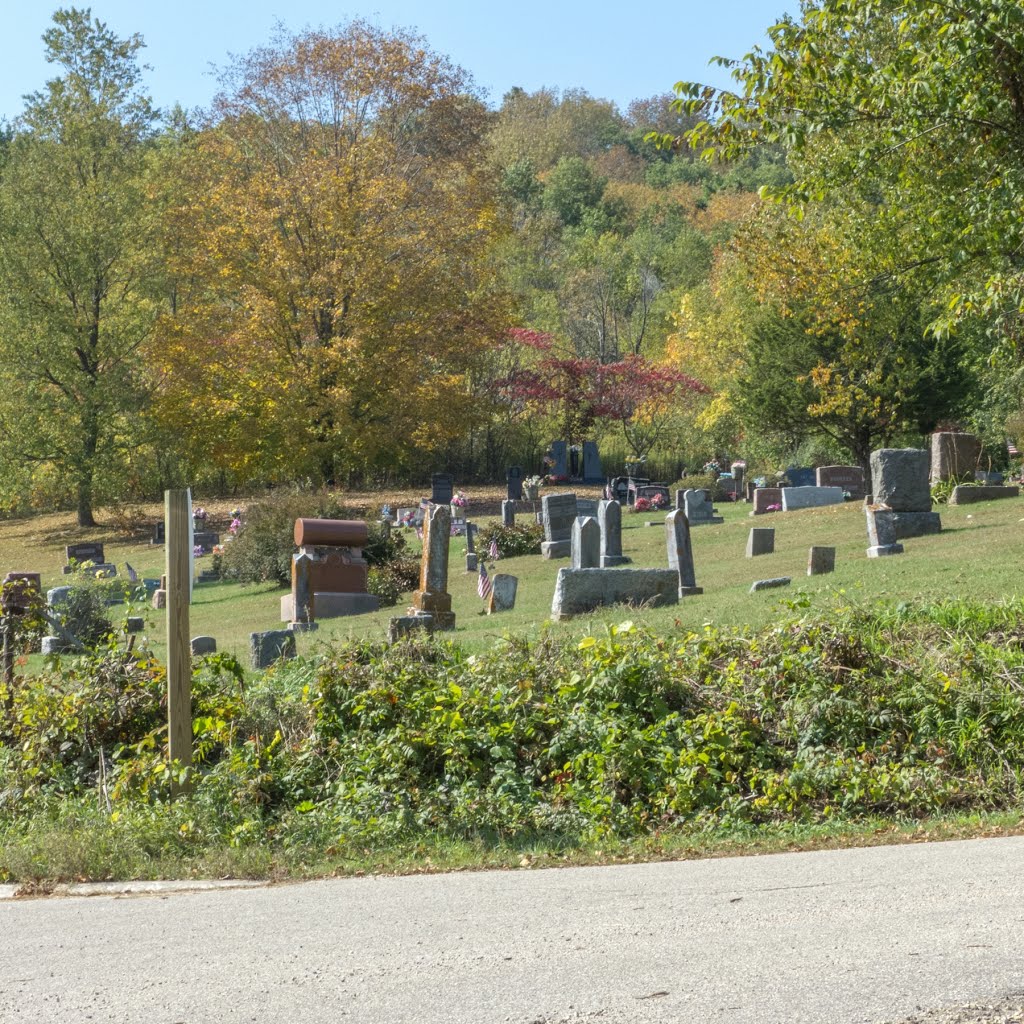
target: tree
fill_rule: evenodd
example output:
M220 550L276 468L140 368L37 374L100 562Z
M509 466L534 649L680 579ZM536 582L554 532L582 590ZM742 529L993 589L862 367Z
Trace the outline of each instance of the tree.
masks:
M360 21L339 28L280 35L273 44L237 59L226 74L212 120L197 139L194 161L204 178L197 201L182 200L175 215L196 232L185 258L195 277L190 291L162 326L163 407L187 437L197 432L189 425L205 416L227 427L218 441L201 425L199 441L218 445L218 456L236 479L310 474L325 480L410 466L416 458L443 451L485 412L473 399L471 377L478 359L506 328L506 301L493 285L487 251L502 227L494 209L496 182L483 161L483 132L489 116L465 74L409 33L386 33Z
M141 87L137 54L144 44L138 35L120 40L86 10L58 10L43 38L48 62L61 66L64 73L31 96L15 126L0 176L0 445L8 482L31 471L55 473L59 485L74 489L79 526L93 526L97 488L112 491L112 479L130 449L144 395L139 351L156 318L147 243L153 224L146 206L146 158L157 117Z
M1018 0L802 0L800 20L786 18L770 28L771 50L755 50L733 66L738 90L720 91L689 82L677 85L679 111L705 118L685 139L711 156L730 159L766 142L786 147L796 181L771 191L797 211L822 198L840 206L870 203L872 211L864 226L894 254L892 276L914 275L924 287L940 287L943 301L931 314L932 330L947 330L963 316L985 314L997 333L1024 308L1024 229L1019 214L1024 198L1024 10Z

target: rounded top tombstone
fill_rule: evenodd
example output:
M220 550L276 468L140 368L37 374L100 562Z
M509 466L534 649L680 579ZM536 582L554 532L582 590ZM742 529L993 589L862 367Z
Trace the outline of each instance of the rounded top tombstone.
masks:
M301 518L296 520L294 530L294 540L297 546L313 545L347 547L364 547L369 540L369 527L365 521L357 520L309 519Z

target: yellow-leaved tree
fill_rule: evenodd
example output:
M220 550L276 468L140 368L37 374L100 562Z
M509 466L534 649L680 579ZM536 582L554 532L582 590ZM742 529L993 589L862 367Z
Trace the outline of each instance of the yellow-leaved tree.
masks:
M185 183L167 201L169 259L175 267L178 300L163 324L153 361L160 378L159 413L167 429L182 439L184 465L211 465L239 480L311 476L326 480L394 468L444 449L484 412L473 399L470 378L479 357L508 327L507 304L494 285L486 254L500 226L481 144L487 113L464 73L413 36L354 22L339 29L278 36L272 44L237 59L224 75L211 120L181 148L174 177Z

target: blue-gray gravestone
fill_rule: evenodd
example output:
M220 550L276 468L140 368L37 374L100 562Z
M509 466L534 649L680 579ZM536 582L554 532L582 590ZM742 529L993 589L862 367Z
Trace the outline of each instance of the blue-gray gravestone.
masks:
M666 529L667 551L669 567L678 573L679 597L702 594L703 590L696 583L689 524L685 511L675 510L667 515L665 521Z
M612 568L629 563L630 559L624 556L622 551L621 505L615 500L604 500L599 503L598 510L598 518L601 539L600 566L604 568Z
M512 466L507 469L506 477L507 483L507 498L512 501L521 500L523 496L522 487L523 472L521 467L517 466Z
M572 526L571 543L571 567L575 569L592 568L600 568L600 551L601 543L600 528L597 520L592 517L575 518Z

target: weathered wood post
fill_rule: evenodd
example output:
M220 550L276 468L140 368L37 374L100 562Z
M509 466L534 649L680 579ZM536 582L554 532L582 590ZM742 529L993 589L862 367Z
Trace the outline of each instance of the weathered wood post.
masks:
M183 766L190 766L192 754L191 689L192 666L189 615L190 593L190 553L191 503L189 490L167 490L165 494L166 554L167 670L168 702L168 756L171 761L177 760ZM179 792L182 787L172 784L172 794Z

